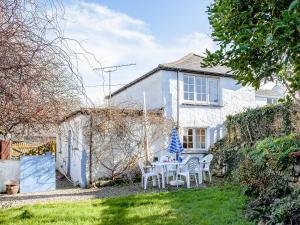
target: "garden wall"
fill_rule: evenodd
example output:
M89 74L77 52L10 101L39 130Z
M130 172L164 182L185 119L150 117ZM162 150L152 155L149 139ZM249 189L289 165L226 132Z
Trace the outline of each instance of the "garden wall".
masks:
M6 190L6 183L9 181L18 181L19 183L20 169L20 161L10 160L0 160L0 192L5 192Z
M209 150L215 157L213 164L213 173L218 176L224 176L229 171L234 170L242 156L239 151L243 146L254 146L257 141L269 137L279 137L294 132L300 134L300 113L299 106L296 106L290 103L282 103L284 104L270 105L254 109L247 109L245 112L237 114L233 116L228 116L226 122L227 136L215 143Z

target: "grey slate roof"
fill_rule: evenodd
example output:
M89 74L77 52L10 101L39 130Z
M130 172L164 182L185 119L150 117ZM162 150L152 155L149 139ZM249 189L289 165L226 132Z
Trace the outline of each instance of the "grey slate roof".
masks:
M232 74L230 71L230 69L224 66L206 67L201 67L201 63L203 62L203 57L199 55L193 53L189 53L189 54L176 61L170 63L160 64L159 67L162 68L170 68L182 70L187 70L201 72L210 74L210 73L214 74L227 75L232 76Z
M255 92L256 96L270 97L281 98L284 96L284 93L281 92L277 90L261 89L260 89Z
M201 62L203 61L203 57L199 55L193 53L189 53L189 54L176 61L168 63L160 64L155 68L142 76L122 87L111 94L113 96L123 91L142 80L150 76L156 72L162 70L173 71L177 71L189 73L208 75L216 76L231 77L233 76L229 68L223 66L209 67L201 67ZM104 98L109 99L109 95Z

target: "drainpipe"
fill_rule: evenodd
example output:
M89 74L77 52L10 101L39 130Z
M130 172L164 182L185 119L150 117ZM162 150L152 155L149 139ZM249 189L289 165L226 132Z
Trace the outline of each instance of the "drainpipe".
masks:
M180 107L179 102L180 95L179 90L179 72L177 69L177 131L179 131L179 110L180 108L179 105Z
M89 144L90 148L89 155L89 182L91 186L92 183L92 150L93 134L93 117L91 113L90 118L90 137Z

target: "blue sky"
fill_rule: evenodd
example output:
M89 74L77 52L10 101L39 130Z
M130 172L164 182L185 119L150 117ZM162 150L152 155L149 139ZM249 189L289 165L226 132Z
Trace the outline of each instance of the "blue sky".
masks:
M130 16L145 21L154 36L162 43L167 44L171 41L174 41L176 36L181 35L187 35L194 32L201 32L209 34L209 25L206 12L205 14L206 8L212 1L208 0L99 0L93 2L108 6L110 8L120 12L125 13Z
M107 86L102 87L97 85L108 85L107 74L99 72L94 72L93 68L101 66L107 66L119 64L136 63L136 66L121 69L113 73L112 80L114 90L144 74L155 67L159 64L176 60L191 52L200 54L207 48L211 50L217 48L209 36L210 30L206 12L206 7L212 2L208 0L115 0L67 0L65 3L65 14L64 27L66 36L80 41L84 48L93 54L101 64L100 65L90 57L89 60L82 58L80 60L79 69L83 77L83 82L86 87L87 95L97 104L101 104L104 96L108 94L108 90ZM74 42L72 47L76 48Z

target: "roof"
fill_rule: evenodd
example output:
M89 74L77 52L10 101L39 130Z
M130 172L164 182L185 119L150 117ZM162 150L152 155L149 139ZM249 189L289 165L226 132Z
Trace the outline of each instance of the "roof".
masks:
M152 75L158 71L162 70L171 71L176 71L190 73L207 75L216 76L228 77L232 77L233 75L228 67L223 66L207 67L201 67L201 63L203 62L204 57L201 56L193 53L189 53L189 54L176 61L168 63L160 64L155 68L142 76L131 82L119 89L112 93L111 96L113 96L123 91L137 83ZM109 95L104 98L109 98Z
M117 112L127 114L134 112L140 115L144 114L142 109L134 109L122 108L110 107L112 108L104 107L99 107L97 108L82 108L71 113L64 117L65 118L60 121L60 123L66 122L65 121L73 118L79 115L91 115L99 113L108 113L110 109L113 112ZM162 110L163 110L162 108L160 109L147 110L148 115L149 114L162 115Z
M256 96L269 97L281 98L285 95L283 93L277 90L264 89L260 89L255 92Z
M205 58L201 56L193 53L189 53L189 54L176 61L170 63L160 64L159 67L166 68L170 68L182 70L186 70L200 72L205 72L203 73L208 74L223 75L232 76L232 75L229 68L224 66L206 67L201 67L201 63L203 63L203 60Z

